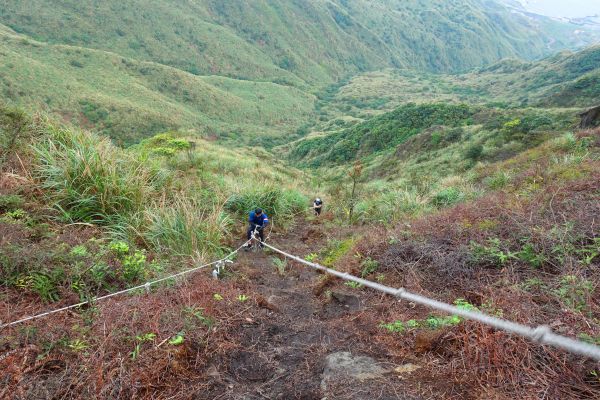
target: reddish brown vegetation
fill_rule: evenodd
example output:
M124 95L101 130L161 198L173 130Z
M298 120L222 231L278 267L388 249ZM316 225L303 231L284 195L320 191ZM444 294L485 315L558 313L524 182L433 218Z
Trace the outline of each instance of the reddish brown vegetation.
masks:
M532 325L549 324L556 332L569 336L585 333L592 337L600 337L600 326L597 322L600 312L597 290L585 298L585 309L575 310L557 293L562 276L571 275L591 283L592 288L600 288L600 256L583 263L580 249L593 246L600 236L600 162L591 160L583 162L569 170L551 167L550 157L546 155L531 163L526 154L516 161L516 169L520 171L505 191L492 193L474 202L461 205L440 213L411 222L411 227L394 233L400 238L397 244L389 245L389 232L380 240L363 241L356 250L379 261L381 266L378 271L386 274L386 284L407 289L449 302L461 297L488 312L501 312L505 318ZM382 330L369 333L376 342L382 342L409 358L413 349L425 348L434 356L430 378L438 377L438 370L446 370L450 379L458 385L467 382L475 383L491 398L505 394L509 397L563 399L600 398L600 364L552 348L538 346L524 339L511 336L471 322L451 328L446 328L425 341L420 330L410 331L394 337ZM502 264L474 257L473 242L485 247L491 238L499 240L499 250L507 254L517 254L527 242L537 254L545 255L537 268L515 255ZM386 321L421 319L435 313L422 307L390 307L382 311ZM599 130L579 135L595 138L594 143L598 146ZM527 282L535 282L528 288Z

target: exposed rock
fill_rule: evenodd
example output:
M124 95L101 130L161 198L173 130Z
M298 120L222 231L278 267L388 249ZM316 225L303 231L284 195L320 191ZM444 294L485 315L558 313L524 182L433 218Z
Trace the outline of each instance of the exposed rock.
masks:
M338 352L330 354L326 357L325 364L321 386L323 390L326 390L328 381L341 378L354 378L360 381L379 378L390 372L390 371L375 360L369 357L352 355L350 352Z
M221 376L221 375L216 367L217 366L212 365L207 369L206 374L207 376L212 378L216 380L220 380Z
M409 363L402 365L394 369L394 372L400 374L407 374L415 371L421 368L421 366Z
M346 306L354 311L361 308L361 304L360 299L358 296L335 290L331 292L332 297L338 302Z
M593 128L599 126L600 126L600 106L597 106L590 109L585 112L580 114L581 118L580 128L583 129Z

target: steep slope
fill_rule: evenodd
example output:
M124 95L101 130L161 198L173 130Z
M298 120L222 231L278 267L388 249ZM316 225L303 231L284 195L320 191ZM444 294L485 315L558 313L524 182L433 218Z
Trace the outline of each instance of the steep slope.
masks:
M27 398L145 399L190 397L201 399L230 398L324 398L349 399L398 398L475 399L498 398L599 398L598 365L593 360L407 302L325 276L270 252L240 253L220 280L211 279L209 269L105 300L2 330L0 366L6 372L0 398L16 392ZM299 171L274 172L283 165L274 162L262 170L258 158L229 150L223 157L213 145L194 155L183 152L165 160L166 149L182 149L186 139L162 134L133 149L121 150L93 135L38 125L19 144L20 159L0 171L0 262L0 320L7 321L73 304L94 295L110 293L198 266L198 260L176 255L181 245L189 241L191 253L214 260L223 248L219 244L229 225L218 207L229 183L248 181L246 195L262 193L264 201L291 196L284 184L303 179ZM559 138L509 160L478 169L470 180L488 195L419 219L405 216L397 228L377 229L371 212L368 226L340 226L329 209L320 219L302 217L306 202L301 196L285 214L299 223L287 234L277 227L270 236L270 243L285 251L363 278L529 325L551 324L553 332L590 343L600 344L599 303L600 240L594 221L600 213L600 131ZM53 207L73 217L76 210L89 212L100 192L117 194L106 199L122 209L132 197L143 183L141 232L148 240L113 241L118 233L85 224L63 224L49 210L47 199L71 196ZM38 160L39 150L55 142L59 147L56 163ZM332 359L368 372L332 375ZM277 184L278 194L253 184L262 178ZM80 191L61 189L66 176ZM244 240L233 233L228 243L235 248ZM163 179L145 181L157 167ZM139 151L151 151L147 158L130 157ZM126 192L113 192L115 185L130 187ZM375 376L369 365L380 365ZM495 177L500 173L508 174L502 181ZM30 179L35 170L41 181Z
M4 99L36 109L42 109L60 116L76 125L93 128L122 143L132 143L144 137L170 129L193 129L202 135L246 141L258 137L280 136L292 131L312 114L313 96L292 87L266 82L253 82L222 77L201 77L159 64L127 59L113 53L62 45L50 45L28 39L5 28L0 31L0 49L3 61L0 65L0 94Z
M550 47L563 48L570 44L550 38L525 18L514 15L494 1L466 0L455 1L343 0L292 0L223 2L219 0L185 1L154 1L151 5L141 0L124 3L113 0L88 2L77 1L5 0L0 11L0 21L18 32L27 34L38 40L58 44L67 44L113 51L125 56L165 64L197 74L215 74L238 78L277 81L295 85L327 83L357 72L392 66L417 67L437 71L456 71L484 65L508 56L535 58L547 53Z

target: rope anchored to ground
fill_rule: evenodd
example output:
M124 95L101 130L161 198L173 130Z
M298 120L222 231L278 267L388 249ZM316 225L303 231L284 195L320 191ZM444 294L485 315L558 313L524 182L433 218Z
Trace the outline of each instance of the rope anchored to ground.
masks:
M457 315L464 318L476 321L500 330L527 338L537 343L549 345L600 361L600 347L553 333L550 327L542 325L535 328L488 315L478 311L464 309L420 295L409 292L402 288L394 288L360 278L347 273L340 272L306 260L283 251L273 246L263 242L266 247L288 258L347 281L351 281L396 297L450 314Z
M409 292L403 288L394 288L325 267L308 261L283 251L265 242L261 242L264 246L286 257L315 269L348 281L351 281L387 294L447 313L457 315L466 319L474 320L500 330L527 338L537 343L549 345L600 361L600 347L556 334L547 325L542 325L535 328L488 315L478 311L464 309L420 295ZM29 321L41 318L64 311L76 308L130 292L143 289L149 292L151 287L161 282L183 276L211 266L217 266L218 273L231 258L251 241L247 241L241 246L223 258L188 270L140 285L93 299L43 313L27 317L8 323L0 325L0 330Z

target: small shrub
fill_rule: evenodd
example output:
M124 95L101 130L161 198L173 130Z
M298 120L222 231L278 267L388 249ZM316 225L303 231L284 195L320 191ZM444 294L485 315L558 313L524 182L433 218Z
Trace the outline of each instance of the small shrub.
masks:
M445 142L451 143L458 142L462 137L464 133L464 129L462 127L458 127L456 128L450 129L446 134L444 138Z
M351 288L355 289L359 289L363 287L363 285L359 283L352 281L348 281L343 284Z
M169 344L175 346L176 346L180 345L184 343L184 337L183 333L180 333L178 334L169 340Z
M27 212L22 209L15 209L15 210L7 212L4 214L5 219L10 220L16 221L25 219L27 216Z
M285 259L283 260L279 258L273 256L272 260L273 264L277 270L278 274L282 276L285 275L285 271L287 266L287 260Z
M465 158L470 161L475 162L479 160L482 157L484 148L482 144L474 144L470 146L469 146L465 152Z
M136 344L134 349L130 354L130 355L132 359L133 360L137 359L140 353L143 343L154 341L155 337L156 339L156 334L152 333L145 333L147 334L137 335L135 338Z
M88 348L89 346L86 342L80 339L74 339L67 344L67 347L75 352L80 352Z
M497 238L489 238L486 245L481 245L473 241L470 244L471 252L471 256L474 261L481 263L481 262L497 266L503 266L510 260L516 258L516 255L503 247L501 240Z
M443 189L443 190L434 195L433 199L431 201L434 206L439 207L447 207L455 204L461 201L464 197L463 193L458 189L454 187Z
M412 319L405 322L397 321L387 324L382 323L379 327L386 329L391 332L402 333L407 330L422 329L427 329L436 330L441 328L460 324L464 320L455 314L450 316L443 317L435 316L430 316L426 319L422 320L418 320ZM463 299L458 298L454 303L458 308L471 311L477 310L477 308Z
M83 245L79 245L72 248L70 254L77 257L85 257L88 253L87 248Z
M59 292L59 284L62 280L64 273L61 269L55 269L51 273L39 272L35 272L17 279L15 286L19 288L31 290L33 292L39 295L41 299L47 302L55 302L60 299Z
M147 277L146 262L146 256L142 251L136 250L133 255L128 255L124 257L122 265L123 269L122 271L123 277L127 282L133 282L137 280L144 279Z
M8 212L16 210L22 208L25 202L23 197L19 195L0 195L0 212Z
M531 243L525 243L521 250L516 253L516 257L522 261L527 263L534 268L538 268L542 266L547 259L544 255L536 251L535 246Z
M562 277L558 288L554 292L566 306L573 310L581 312L588 310L594 288L593 284L589 281L573 275L567 275Z
M313 263L317 261L318 259L318 254L314 253L312 253L305 256L305 260L309 262L313 262Z
M510 174L505 171L498 171L484 181L490 189L494 190L498 190L506 187L510 183L511 179Z
M78 68L84 68L84 64L77 60L72 60L68 63L72 66Z
M122 241L119 241L111 243L109 247L112 252L119 257L123 257L128 254L130 249L128 244Z
M341 241L334 240L329 242L326 249L323 251L322 256L323 261L322 264L327 267L333 267L336 262L349 252L354 244L354 240L353 238Z
M204 315L204 309L194 306L189 307L185 307L183 310L183 314L186 319L187 323L197 322L209 328L214 324L214 320L211 317Z
M361 276L362 277L364 278L373 273L376 272L379 267L379 263L375 260L374 260L369 257L364 260L361 264L362 267Z
M114 278L114 272L108 264L101 262L95 264L90 268L88 276L90 281L97 289L102 288L107 286L107 280Z
M524 290L528 291L537 290L543 290L547 289L547 285L544 282L544 281L539 278L533 277L535 278L530 278L524 281L521 285L522 286Z

